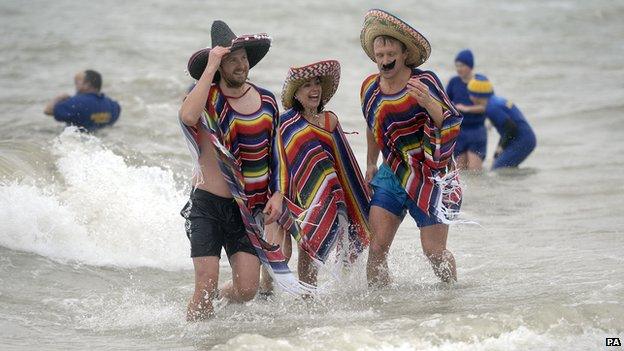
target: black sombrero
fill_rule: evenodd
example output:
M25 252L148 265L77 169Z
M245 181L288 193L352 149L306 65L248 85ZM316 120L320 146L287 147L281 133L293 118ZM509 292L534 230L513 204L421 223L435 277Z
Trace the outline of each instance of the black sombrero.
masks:
M246 50L250 68L254 67L267 53L270 47L271 39L268 35L263 33L250 35L236 36L225 22L217 20L212 23L211 31L212 47L219 46L226 47L230 47L232 51L241 48L245 48ZM209 53L212 48L205 48L196 52L190 57L187 67L189 74L195 79L199 80L207 64ZM216 72L213 81L218 81L220 76L219 72Z

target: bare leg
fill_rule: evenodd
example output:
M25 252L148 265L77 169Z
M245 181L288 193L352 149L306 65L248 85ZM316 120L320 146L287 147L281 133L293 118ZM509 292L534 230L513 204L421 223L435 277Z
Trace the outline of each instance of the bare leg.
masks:
M372 236L369 249L369 253L367 267L367 276L369 286L384 286L390 284L390 279L387 260L389 250L395 235L402 220L392 213L378 206L371 206L369 216L369 220L372 232Z
M193 262L195 270L195 291L188 305L187 312L187 321L193 321L204 320L212 316L214 311L211 300L215 293L218 282L219 268L219 258L215 256L209 256L207 257L199 257L193 258Z
M225 284L221 291L221 296L229 300L230 302L241 303L248 301L254 298L258 290L260 270L260 261L256 256L245 252L238 252L230 257L230 264L232 268L232 281Z
M343 265L348 264L349 246L346 231L348 227L348 223L345 211L340 210L337 215L336 219L338 224L337 228L337 232L332 233L332 235L336 235L335 241L332 245L337 248L337 259L341 260ZM299 252L298 259L298 274L300 281L315 286L317 285L318 267L310 256L298 245Z
M456 164L458 169L463 170L469 169L468 168L468 157L467 152L464 152L456 157Z
M289 235L285 235L285 231L275 223L266 226L265 228L267 236L267 242L280 245L285 256L288 263L292 253L292 244ZM273 281L265 267L261 267L260 290L261 294L270 294L273 290Z
M299 280L308 284L316 286L317 282L317 278L318 270L309 255L298 245L299 250L298 261L298 274Z
M281 232L282 237L283 235L282 248L283 252L287 260L288 261L289 261L292 255L292 242L290 234L287 234L283 228L279 227Z
M479 155L473 152L469 151L466 153L467 157L467 168L465 169L472 171L481 171L482 167L483 161Z
M420 228L421 236L421 242L424 254L426 255L429 260L436 275L444 282L456 282L457 280L456 264L452 253L446 249L446 246L449 226L445 224L437 224L430 226Z

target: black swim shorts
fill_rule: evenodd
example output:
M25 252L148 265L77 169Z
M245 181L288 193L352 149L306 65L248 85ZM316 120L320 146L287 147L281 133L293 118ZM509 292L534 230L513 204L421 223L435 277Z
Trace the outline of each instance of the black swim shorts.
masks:
M185 229L191 244L191 257L221 256L221 248L225 247L228 258L238 252L245 252L256 255L255 249L247 236L244 224L237 204L233 198L225 198L200 189L196 189L192 192L188 202L181 211L181 215L186 218Z

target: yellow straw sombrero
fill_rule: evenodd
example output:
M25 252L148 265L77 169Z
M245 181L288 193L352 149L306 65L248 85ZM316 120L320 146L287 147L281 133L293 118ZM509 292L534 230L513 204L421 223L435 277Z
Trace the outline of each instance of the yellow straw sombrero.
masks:
M336 92L339 84L340 76L340 65L338 61L334 60L324 60L304 66L290 68L284 83L282 91L282 103L285 109L289 109L293 107L295 93L302 84L310 78L319 77L321 81L322 89L321 100L323 105L326 105Z
M431 52L431 47L429 42L423 35L406 23L397 17L385 11L377 9L373 9L368 11L364 18L364 22L360 37L362 47L371 60L375 61L373 47L374 39L380 35L384 35L392 37L402 42L407 48L408 58L407 56L406 65L412 67L417 67L424 63L429 57Z

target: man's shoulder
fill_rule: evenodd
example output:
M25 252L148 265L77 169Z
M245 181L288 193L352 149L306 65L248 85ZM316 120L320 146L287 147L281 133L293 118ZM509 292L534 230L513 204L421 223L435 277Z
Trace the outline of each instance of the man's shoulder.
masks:
M263 87L250 83L252 86L256 88L256 89L260 94L263 97L269 98L273 100L276 100L275 95L269 90Z
M507 99L504 98L496 95L492 95L489 99L488 101L488 105L499 107L505 106L507 103Z
M362 101L363 102L366 97L366 92L378 86L378 79L379 75L380 74L376 73L375 74L371 74L366 77L363 81L361 87L360 94Z
M374 73L372 74L368 74L370 75L366 76L362 83L362 87L371 85L377 82L377 77L378 79L379 75L378 73Z
M219 94L221 93L219 88L218 84L213 82L210 86L208 95L209 97L215 95L215 94Z
M208 98L215 95L221 94L218 84L213 82L214 83L211 83L208 94ZM187 95L195 88L195 84L188 92Z
M225 100L222 95L222 93L217 83L211 83L206 102L205 107L208 111L220 111L223 107Z
M510 111L508 110L519 110L513 102L506 98L495 95L494 95L490 98L494 103L496 107Z
M69 98L56 104L53 109L53 114L56 120L75 123L80 123L79 121L89 114L97 104L95 100L83 94L77 94Z
M439 81L439 79L438 77L433 71L429 70L423 70L416 68L412 68L412 77L430 77L434 79Z
M57 103L54 107L54 114L58 114L61 113L66 114L81 108L84 108L90 101L89 97L84 96L87 94L77 94L72 96L67 99Z
M80 93L71 97L71 98L65 101L72 103L80 102L89 104L90 103L96 103L102 101L117 103L117 101L111 98L103 93Z
M273 107L277 112L278 108L279 110L277 100L274 94L269 90L260 86L256 85L252 83L248 83L250 84L257 90L260 95L263 104L269 104L273 106Z
M119 106L119 105L118 101L104 94L101 94L101 98L105 101L107 101L110 105L115 106Z
M433 71L429 70L421 70L417 68L412 68L412 77L418 79L429 86L432 89L443 91L443 87L442 83L437 75Z
M76 94L65 100L59 103L60 104L75 104L76 102L85 101L89 100L89 97L86 95L88 94Z
M486 113L490 114L500 112L504 112L506 108L507 100L501 97L494 95L488 99L488 101L486 107Z

